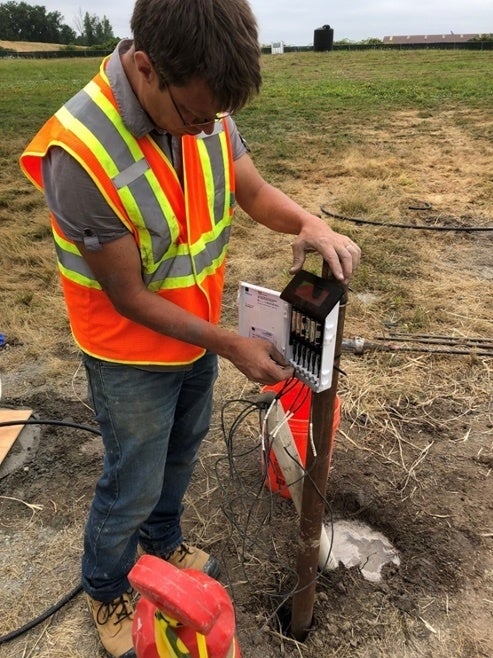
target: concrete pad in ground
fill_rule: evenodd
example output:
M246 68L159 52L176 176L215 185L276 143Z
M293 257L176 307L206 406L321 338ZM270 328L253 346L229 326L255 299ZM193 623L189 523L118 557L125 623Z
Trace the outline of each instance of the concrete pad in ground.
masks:
M398 552L391 543L382 533L359 521L336 520L332 525L327 527L327 532L332 541L332 555L337 563L343 563L347 568L358 566L365 579L374 582L379 582L382 576L381 569L385 564L392 563L399 567L400 561Z

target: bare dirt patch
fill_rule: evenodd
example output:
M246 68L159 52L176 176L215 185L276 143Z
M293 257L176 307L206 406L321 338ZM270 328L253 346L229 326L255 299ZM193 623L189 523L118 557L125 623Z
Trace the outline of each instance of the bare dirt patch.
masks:
M231 441L232 469L223 434L221 411L227 399L255 399L259 391L226 362L221 364L213 422L188 498L185 522L188 536L216 553L222 561L222 580L234 599L243 658L324 658L330 656L349 658L486 658L493 655L493 446L492 359L471 352L463 355L396 350L392 352L373 350L362 355L342 354L340 388L342 416L327 492L327 527L336 519L360 519L385 534L399 551L401 566L386 566L381 583L367 582L356 566L321 574L317 587L313 626L305 643L297 643L283 631L280 615L296 587L297 518L291 502L273 495L262 485L257 417L253 413L235 431ZM324 203L344 214L422 223L448 221L467 226L492 226L492 142L486 138L492 119L476 112L466 118L452 113L429 117L403 112L370 129L339 163L311 162L303 178L283 181L283 188L315 212ZM351 286L344 335L374 339L391 331L492 339L492 232L453 231L445 234L333 222L363 245L364 261ZM38 450L27 465L0 481L0 552L2 608L0 635L22 626L78 584L82 526L102 460L98 438L79 429L42 427ZM86 387L62 320L51 335L37 315L17 324L17 341L0 351L4 406L33 408L37 416L92 424L91 412L84 405ZM223 321L233 327L236 321L235 294L239 278L280 290L290 258L288 238L277 239L240 216L234 229ZM0 648L2 658L36 655L40 658L84 658L101 655L80 595L45 623ZM244 406L241 401L224 412L227 431ZM417 200L430 202L433 210L422 213L408 209ZM41 224L42 208L34 208L33 215ZM38 330L38 344L28 342Z
M233 449L236 460L235 477L231 474L217 415L188 499L186 522L189 536L214 551L222 561L222 580L234 598L243 656L308 656L489 656L491 650L492 562L491 549L491 435L493 409L482 406L462 417L463 406L441 400L430 406L424 418L419 409L398 408L391 410L392 432L362 421L343 420L328 488L328 528L332 519L358 519L383 532L400 552L401 565L384 567L382 583L367 582L356 567L325 573L318 582L313 627L306 642L299 645L281 631L279 615L296 586L297 519L290 502L270 494L262 485L259 450L252 423L236 434ZM77 585L82 524L101 462L99 439L79 430L44 427L38 452L29 467L5 478L0 485L2 516L2 561L4 601L10 602L1 628L5 633L32 619ZM21 656L27 647L39 646L38 656L100 656L80 595L40 627L0 648L2 657ZM46 393L16 401L35 409L44 418L63 418L90 424L92 415L78 403Z

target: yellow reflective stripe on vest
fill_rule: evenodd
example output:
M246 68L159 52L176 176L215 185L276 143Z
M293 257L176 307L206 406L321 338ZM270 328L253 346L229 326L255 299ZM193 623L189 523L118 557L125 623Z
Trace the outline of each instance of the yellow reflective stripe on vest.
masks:
M219 254L213 260L207 259L208 265L196 272L188 275L183 275L179 277L173 277L169 276L161 280L154 280L149 282L147 286L150 290L155 291L162 289L171 289L183 287L189 287L198 284L200 285L205 279L216 271L223 263L227 254L227 245L223 245ZM188 254L187 258L190 262L190 257ZM195 263L196 259L191 262ZM229 234L229 226L228 228L228 236Z
M223 206L221 212L221 216L225 218L229 217L231 215L231 211L233 200L227 192L224 195L224 201ZM223 162L228 163L228 145L226 137L223 139L221 139L220 143ZM231 190L231 181L230 170L228 166L224 166L225 186L225 191Z
M62 106L55 114L56 118L58 119L65 129L74 133L94 152L95 149L99 152L104 149L98 140L88 128L79 120L71 114L65 106ZM107 195L104 188L96 179L95 182L107 202L110 203L110 200ZM79 156L71 151L72 154L83 167L87 170ZM110 154L106 151L105 151L108 162L112 162ZM116 164L113 169L116 171ZM111 207L115 210L112 204Z
M122 122L121 116L116 109L104 95L99 86L92 80L87 86L89 96L101 109L119 132L133 156L136 162L144 157L140 146L135 138L129 139L129 134L127 135L120 130ZM161 208L165 217L173 216L173 210L165 195L159 194L161 190L153 171L148 167L145 174L149 179L154 191L158 191L157 198L161 204ZM102 65L100 75L109 86L109 81ZM177 173L172 169L173 173L177 179Z
M103 93L100 87L92 80L86 85L85 90L96 106L100 108L124 141L135 162L145 161L143 153L136 139L129 133L121 130L122 119L116 109ZM118 193L134 224L145 228L145 221L139 205L130 189L129 185L118 186ZM174 213L165 195L159 193L160 187L151 168L147 165L144 175L148 181L162 212L165 217L173 217ZM148 255L154 257L152 239L148 230L140 232L141 248L145 250ZM114 181L123 173L118 167L111 177ZM175 221L172 236L171 247L174 239L178 234L178 228ZM171 253L167 253L168 257L174 257L173 249ZM104 74L105 81L109 82Z
M206 186L208 204L210 216L215 219L214 196L212 192L214 188L214 178L212 169L211 160L203 139L197 139L197 147L200 155Z
M179 229L171 207L163 194L153 172L146 161L138 142L124 127L121 118L113 105L106 97L96 82L92 80L72 99L64 106L64 127L75 132L79 130L85 142L104 167L109 177L114 181L118 180L124 171L138 163L145 163L144 174L159 212L154 214L165 214L170 228L170 238L166 244L171 248L166 256L172 259L175 255L173 243L179 233ZM120 186L114 185L131 220L127 217L121 218L130 230L135 226L140 228L139 235L142 250L147 257L144 262L153 262L155 255L155 251L152 239L146 226L139 202L128 185ZM118 140L114 146L118 147L118 143L123 141L128 152L124 162L118 163L108 149L89 126L76 117L77 112L81 110L81 105L84 105L84 121L90 123L91 112L97 108L108 122L106 128L112 128L113 141ZM107 142L112 139L106 135ZM89 107L88 102L94 103Z
M87 83L84 89L88 95L93 101L103 112L111 123L119 130L118 126L121 124L122 120L117 110L111 102L107 99L99 85L93 80ZM130 140L125 140L128 148L135 161L140 160L143 156L142 152L135 138Z
M78 136L90 149L97 156L100 161L105 163L105 169L111 178L118 176L119 170L112 156L97 137L85 124L69 111L67 104L57 111L55 115L60 122L65 128ZM138 206L132 198L122 199L126 208L131 208L132 213L140 213ZM106 200L109 204L109 198L103 185L96 179L95 182ZM87 170L83 162L75 155L82 166ZM124 221L128 229L132 228L127 221ZM87 84L85 89L89 88L91 83ZM119 212L120 219L126 219L121 217ZM98 86L93 84L96 88Z
M228 194L224 194L223 205L219 208L215 208L216 197L210 192L214 187L214 173L210 155L206 148L204 139L197 139L197 146L203 165L204 177L206 182L208 202L210 213L216 222L221 219L229 216L231 204L231 200ZM223 162L228 162L227 138L223 130L218 135L220 153ZM231 184L229 168L224 166L222 173L224 176L224 190L231 190Z

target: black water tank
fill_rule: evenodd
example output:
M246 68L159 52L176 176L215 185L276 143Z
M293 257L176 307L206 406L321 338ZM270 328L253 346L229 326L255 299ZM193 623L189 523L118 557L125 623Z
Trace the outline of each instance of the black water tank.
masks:
M315 29L314 34L314 52L320 52L329 51L333 50L333 45L334 31L329 25L325 25L320 28Z

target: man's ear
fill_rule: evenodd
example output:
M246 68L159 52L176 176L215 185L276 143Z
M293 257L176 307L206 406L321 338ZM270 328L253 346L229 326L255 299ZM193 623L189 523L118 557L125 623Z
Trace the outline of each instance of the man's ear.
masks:
M146 83L150 83L157 75L157 74L149 57L144 51L136 51L134 54L134 59L135 65L138 71L141 75Z

